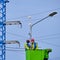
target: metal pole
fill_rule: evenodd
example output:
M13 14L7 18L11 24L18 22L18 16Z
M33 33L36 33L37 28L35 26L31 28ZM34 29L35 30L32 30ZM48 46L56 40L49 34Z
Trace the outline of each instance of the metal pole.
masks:
M33 24L32 23L32 27L38 23L44 20L50 16L46 16L48 17L45 17L42 19L38 21Z
M33 24L32 23L32 27L38 23L46 19L46 18L54 16L56 13L57 15L57 12L53 12L51 13L47 16L40 20Z
M46 18L54 16L56 13L57 15L57 12L53 12L49 14L49 15L38 21L33 24L32 25L31 20L30 21L29 25L30 29L29 36L30 34L30 40L32 37L32 27L38 23L46 19ZM31 15L30 17L29 15L28 18L31 19Z
M29 23L29 31L30 41L32 37L32 25L31 20L31 16L28 16L30 22Z
M30 40L32 37L32 24L30 22Z

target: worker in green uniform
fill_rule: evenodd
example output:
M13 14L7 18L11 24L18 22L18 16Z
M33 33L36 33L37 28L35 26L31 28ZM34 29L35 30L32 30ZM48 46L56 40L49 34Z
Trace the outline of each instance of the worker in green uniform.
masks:
M27 50L31 48L30 41L31 40L26 40L26 43L24 44L25 50Z
M31 41L31 49L36 50L34 49L38 49L38 45L34 40L34 38L32 38Z

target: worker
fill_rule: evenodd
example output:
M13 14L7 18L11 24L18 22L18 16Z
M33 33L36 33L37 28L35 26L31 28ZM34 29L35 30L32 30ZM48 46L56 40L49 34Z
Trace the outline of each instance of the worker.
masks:
M26 43L24 44L25 50L27 50L31 48L30 40L26 40Z
M32 38L31 41L31 49L36 50L34 49L38 49L38 45L34 40L34 38Z

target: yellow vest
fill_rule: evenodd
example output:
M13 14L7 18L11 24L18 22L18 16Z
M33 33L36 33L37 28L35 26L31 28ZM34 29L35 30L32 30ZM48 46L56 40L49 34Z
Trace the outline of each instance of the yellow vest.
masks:
M25 49L30 49L27 45L27 43L24 44Z
M34 48L34 44L35 43L31 44L31 49L38 49L38 44L36 42L36 48Z

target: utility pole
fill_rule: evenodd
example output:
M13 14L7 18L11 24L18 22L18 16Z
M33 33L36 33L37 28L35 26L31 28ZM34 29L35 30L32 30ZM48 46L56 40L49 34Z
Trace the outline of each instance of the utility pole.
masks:
M33 24L31 23L29 24L30 28L30 34L29 32L30 38L31 40L32 36L32 27L38 23L43 21L44 20L49 17L53 17L56 13L57 15L57 12L53 12L49 14L49 15L38 21Z
M29 31L30 41L32 37L32 27L31 16L28 16L29 22L30 20L29 25Z
M6 58L6 47L5 43L6 39L6 26L2 24L5 22L6 22L6 3L10 2L7 0L0 0L0 60L5 60Z
M30 34L29 32L30 37L30 41L32 37L32 23L29 24L30 30Z
M7 21L6 23L6 3L10 2L7 0L0 0L0 60L6 60L6 44L8 43L12 43L10 42L14 43L17 42L15 43L20 43L17 41L13 41L7 42L6 39L6 25L20 25L21 24L22 25L20 21Z

